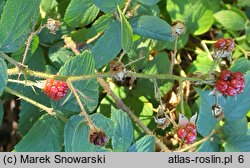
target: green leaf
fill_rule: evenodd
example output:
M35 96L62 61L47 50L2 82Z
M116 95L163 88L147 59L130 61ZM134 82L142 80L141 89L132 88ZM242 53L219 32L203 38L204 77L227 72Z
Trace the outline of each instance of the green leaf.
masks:
M164 52L159 52L154 58L154 59L147 64L143 71L143 73L148 74L164 74L168 73L170 64L170 61L167 54ZM139 87L143 88L141 94L146 96L149 99L155 99L154 88L152 81L144 79L140 79L139 81L138 79L138 87ZM161 97L168 93L169 89L170 91L173 85L173 82L169 80L158 80L157 83L159 87Z
M49 48L49 57L53 64L57 69L60 69L62 65L64 65L67 60L74 56L74 53L71 51L65 48L64 45L65 45L64 42L58 42L60 43L55 43L54 45Z
M121 28L119 22L118 22L115 20L113 20L110 24L109 26L102 37L98 39L98 40L95 45L92 49L93 54L95 62L96 68L100 68L105 65L112 60L117 56L121 49Z
M90 129L85 120L83 116L77 115L73 115L70 119L68 123L66 124L64 132L64 139L65 151L68 152L92 152L103 151L107 151L107 149L97 146L89 142L89 133ZM102 129L107 136L108 139L112 137L114 129L113 121L109 119L100 114L97 113L90 116L94 124L98 127Z
M150 129L154 129L155 127L155 123L152 116L153 116L153 106L151 102L144 96L142 96L144 89L143 87L138 87L138 89L132 89L132 90L127 87L119 87L115 85L115 87L113 84L112 89L115 94L122 99L125 104L129 105L129 106L135 113L135 114L143 123L146 126ZM108 117L110 116L111 108L111 107L116 105L112 102L112 98L110 96L106 96L101 102L99 107L97 111L103 114ZM139 127L135 124L133 122L134 130L134 137L135 139L139 137L140 135L144 133L144 131Z
M244 7L242 6L246 6L250 7L250 1L242 0L238 0L237 3L239 6Z
M161 0L139 0L137 1L145 5L151 6L156 4Z
M120 9L119 6L117 8L120 16L121 24L121 39L122 47L126 52L130 51L131 47L132 49L133 43L133 31L129 23Z
M133 43L132 49L127 53L128 58L128 62L131 62L135 60L138 60L136 63L135 61L132 65L131 63L132 68L134 68L136 72L137 72L145 67L148 62L150 53L149 54L149 50L148 43L145 43L142 38ZM139 60L137 59L141 59Z
M144 37L150 38L158 40L169 41L173 41L174 39L174 37L172 35L172 27L165 21L157 17L151 16L146 16L146 15L144 16L136 17L130 20L130 23L133 29L134 33Z
M125 1L123 0L92 0L93 3L104 12L106 13L113 12L116 10L117 5L119 6Z
M177 45L177 49L180 49L184 47L187 43L189 39L189 35L188 32L186 32L178 38ZM166 48L165 46L165 48L169 50L174 50L175 46L175 41L169 41L165 43Z
M172 0L168 0L167 3L167 10L173 20L177 20L182 21L185 23L187 31L191 33L194 33L194 35L199 35L204 33L207 32L212 25L214 21L213 16L213 12L207 8L206 4L206 0L190 0L180 1Z
M250 73L249 70L245 76L245 80L246 84L243 93L240 94L235 97L230 97L228 96L225 102L225 105L223 105L225 114L225 117L229 120L234 120L241 119L246 116L247 113L250 109L250 98L249 94L250 90Z
M211 141L210 139L206 141L202 144L201 144L197 150L197 152L220 152L220 144L214 140L215 141Z
M232 121L228 121L226 120L224 125L221 128L222 133L227 137L234 136L246 135L248 130L248 124L247 119L245 116L244 118L237 120Z
M46 18L46 16L48 17L56 13L57 9L55 8L58 6L58 2L55 0L41 0L40 7L40 13L42 17L42 18Z
M59 72L59 75L64 76L70 76L89 75L94 74L94 62L92 54L88 51L85 51L85 52L70 59L62 66ZM79 96L87 111L91 111L92 112L96 107L98 102L99 92L98 90L99 86L96 80L97 79L86 79L88 80L83 80L74 82L73 85L77 92ZM74 94L69 91L68 92L68 93L64 98L59 101L51 101L53 108L57 109L62 112L66 115L71 115L77 113L81 111L79 105L75 99L75 98Z
M32 27L36 22L37 17L38 15L40 0L24 0L20 1L12 0L8 0L5 5L4 10L1 17L0 24L1 29L0 34L0 50L4 52L9 52L7 53L13 52L17 50L22 46L23 46L25 42L31 31Z
M154 136L150 135L147 135L145 136L139 140L129 148L129 152L154 152L155 150L155 140Z
M43 50L42 49L40 45L39 47L39 38L36 34L33 39L31 43L30 47L27 53L24 63L26 65L33 66L28 68L35 68L32 70L37 70L41 71L44 69L39 69L39 67L45 66L45 62ZM11 54L11 57L15 60L19 62L21 62L23 58L23 55L25 48L24 46L19 49ZM33 63L37 64L34 67ZM35 59L33 58L36 57Z
M115 128L113 137L112 138L112 142L113 150L116 152L127 152L128 148L130 147L133 140L133 128L132 123L129 117L124 111L115 109L116 108L112 108L111 117L114 123L114 128Z
M159 17L160 17L160 9L158 5L157 4L150 6L145 5L141 4L135 14L135 16L148 15Z
M95 36L99 33L101 33L105 31L109 25L113 20L112 15L110 14L105 14L97 19L92 25L89 29L83 28L73 32L69 35L74 41L83 42L81 41L86 41L91 38Z
M3 103L1 99L0 102L0 126L1 126L4 114L3 107Z
M199 89L196 89L200 97L199 110L198 118L196 123L198 132L204 137L209 135L212 130L218 122L219 121L212 116L211 108L214 103L214 98L213 96L209 96L210 91L203 91ZM220 99L219 98L219 102L220 106L222 104L222 100Z
M243 30L245 27L245 22L243 18L238 14L236 12L229 10L222 10L214 14L215 19L224 27L227 29L236 30Z
M63 142L63 126L60 120L54 116L51 116L47 114L45 114L36 122L26 136L24 136L22 140L15 146L15 151L20 152L60 152L62 148Z
M225 151L226 152L250 152L250 136L246 135L244 136L240 135L242 136L233 136L226 140L225 147L224 145Z
M1 1L0 4L0 18L1 20L1 16L5 5L5 1Z
M209 58L207 53L203 52L199 53L201 54L198 54L196 59L189 68L189 73L201 72L204 73L204 74L209 72L213 65L214 61L210 59Z
M238 59L237 59L235 63L230 67L230 70L234 72L241 71L239 72L245 73L250 70L250 62L247 58L243 57L242 57Z
M21 100L21 110L19 114L19 119L18 121L19 125L18 130L23 136L27 134L30 129L31 129L33 125L45 112L40 110L38 107L31 104L23 100ZM26 96L44 105L49 106L50 106L50 103L47 95L46 95L39 89L35 89L36 92L29 87L25 87L18 85L19 89L22 89L25 95Z
M94 20L97 16L99 12L99 10L94 4L92 1L93 0L71 0L71 1L67 9L64 17L64 21L71 27L78 27L87 25L92 22L94 21Z
M8 77L7 70L7 66L5 61L3 60L5 59L0 58L0 95L2 95L2 93L7 83ZM0 53L1 55L1 50Z

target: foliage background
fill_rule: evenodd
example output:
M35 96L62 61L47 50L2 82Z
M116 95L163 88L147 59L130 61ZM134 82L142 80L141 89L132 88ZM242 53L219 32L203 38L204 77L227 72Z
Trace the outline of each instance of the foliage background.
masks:
M207 73L214 62L203 47L207 42L208 50L212 51L212 45L206 41L230 37L236 41L236 47L232 56L233 60L231 64L224 59L221 63L220 68L244 72L246 80L246 87L244 93L235 97L220 98L220 103L224 108L226 119L224 123L216 120L211 114L210 108L213 104L214 98L208 95L212 88L211 86L195 86L189 82L184 82L181 89L177 80L158 80L159 91L166 108L173 110L174 120L178 120L176 114L184 111L188 119L198 111L197 127L199 134L197 141L209 135L213 129L218 129L217 133L213 135L213 144L209 139L193 150L204 151L250 151L249 113L250 105L250 97L248 96L250 88L250 64L249 60L250 42L250 2L245 0L185 0L133 0L127 12L123 15L122 11L126 5L126 1L122 0L11 0L0 0L0 50L21 63L26 44L29 34L46 23L48 18L52 18L60 20L62 24L60 29L55 35L44 29L33 38L24 63L32 70L65 76L88 75L94 74L95 70L109 72L109 67L108 63L123 54L122 61L125 65L138 59L139 61L127 67L136 72L155 76L168 73L171 62L171 52L174 48L174 38L172 34L172 23L177 20L185 22L187 32L178 38L176 63L173 74L184 78L189 75L199 72ZM14 68L0 57L0 91L1 95L0 108L1 135L0 142L1 150L10 151L76 151L155 151L155 138L151 135L145 135L144 131L131 121L128 115L117 109L113 99L104 92L95 79L74 82L74 87L82 93L81 100L94 123L103 129L110 140L106 148L94 146L88 142L89 127L79 114L80 109L72 94L57 102L48 99L42 90L6 81L9 79L17 79L17 75L7 75L7 69ZM151 80L138 78L133 86L129 86L128 82L109 81L109 85L112 89L147 127L171 149L177 150L166 133L173 131L172 127L162 130L157 128L153 117L159 104L155 97L154 86ZM60 117L52 117L37 107L4 92L6 86L21 93L46 106L54 108ZM29 75L28 80L36 81L42 79ZM72 49L75 44L80 54L76 55ZM182 101L179 90L183 91L184 97ZM66 39L71 39L74 43L68 43ZM23 75L19 80L24 80Z

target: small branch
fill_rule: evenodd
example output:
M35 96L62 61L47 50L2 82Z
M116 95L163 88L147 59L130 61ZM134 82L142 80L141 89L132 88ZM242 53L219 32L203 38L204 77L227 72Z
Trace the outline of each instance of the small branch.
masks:
M40 26L34 33L33 30L27 40L25 50L23 56L22 63L23 65L27 56L28 52L30 46L34 36L39 33L40 33L43 28L46 27L44 24L44 26Z
M214 62L211 68L208 72L209 76L213 71L218 65L220 61L220 58L216 58L214 61Z
M111 89L108 84L105 80L101 78L97 78L97 80L99 83L103 88L114 100L117 106L129 115L134 122L141 128L143 129L145 133L150 135L154 135L154 136L156 140L156 144L160 147L162 151L170 151L153 133L152 131L147 128L135 114L128 108L120 98L116 95L115 94Z
M31 81L27 80L23 81L20 80L8 79L8 82L21 84L27 86L33 86L37 87L41 89L41 87L38 87L38 83Z
M53 74L49 74L41 72L31 70L28 68L24 68L26 69L23 69L22 73L28 76L30 76L47 79L52 78L52 79L65 81L67 80L72 82L75 81L85 80L97 78L101 77L105 78L106 77L111 77L113 76L109 74L111 73L92 74L90 75L72 76L66 76L68 77L55 75ZM199 78L189 77L185 77L167 74L150 74L136 73L134 74L136 78L152 79L163 80L178 80L194 82L198 82L206 84L207 83L211 82L211 79L207 80ZM9 75L13 75L18 74L18 69L14 68L15 69L8 69L8 71L7 71Z
M145 58L145 56L141 57L126 64L125 67L126 67L135 63Z
M209 50L206 44L206 43L211 44L213 44L217 41L213 41L203 40L201 41L201 45L208 55L209 59L213 60L213 59L212 55L211 55Z
M10 75L15 75L19 73L19 72L18 68L10 68L12 69L7 69L7 74Z
M173 73L174 63L175 65L175 60L177 52L178 40L178 36L176 36L175 41L174 52L171 52L171 64L169 70L169 74L172 74Z
M177 151L175 152L183 152L188 151L188 150L193 148L203 143L211 138L215 131L216 130L212 130L212 131L209 136L206 137L201 140L190 145L184 148Z
M185 116L184 104L183 91L183 81L181 80L179 80L179 92L180 100L181 114Z
M69 48L77 55L81 54L80 51L78 51L76 47L76 43L73 41L71 37L66 37L66 36L62 39L64 39L64 43L65 43L67 48Z
M22 70L22 72L24 75L36 77L46 79L52 79L65 81L67 80L71 82L76 81L92 79L101 77L103 78L107 77L111 77L113 76L109 73L93 74L89 75L73 76L66 76L68 77L51 74L30 70L29 68L26 68ZM194 82L198 82L206 84L212 81L199 78L189 77L185 77L167 74L150 74L136 73L134 74L136 78L152 79L163 80L178 80ZM14 68L15 69L8 69L8 71L7 71L9 75L13 75L18 74L18 69Z
M129 7L132 2L132 0L127 0L126 4L123 10L123 14L125 15Z
M185 81L187 80L193 82L197 82L206 83L210 81L211 80L206 80L199 78L189 77L185 77L179 76L168 74L147 74L139 73L135 73L135 76L138 78L150 79L154 79L163 80L161 79L170 80L180 80Z
M83 115L87 123L90 127L91 128L96 128L94 124L87 113L84 107L78 94L77 93L77 92L74 87L70 81L67 81L67 84L69 88L73 93L81 110L81 111L80 115L81 113L82 117Z
M20 70L24 68L26 68L26 66L22 64L21 64L10 57L1 51L0 52L0 57L1 57L9 62L14 65Z
M123 57L126 53L126 51L124 49L119 57L118 62L122 62L121 61Z
M85 42L85 44L89 44L93 42L94 41L99 38L99 36L103 34L104 33L98 33L97 35L89 39Z
M54 111L53 113L53 108L50 108L43 105L25 96L20 93L15 91L8 87L5 87L5 91L22 99L28 102L29 103L34 104L32 105L36 106L41 109L45 111L49 114L51 115L55 115Z

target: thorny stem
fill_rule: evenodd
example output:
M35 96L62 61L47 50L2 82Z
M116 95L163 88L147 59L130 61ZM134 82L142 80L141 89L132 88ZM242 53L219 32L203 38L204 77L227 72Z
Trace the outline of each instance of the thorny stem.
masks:
M124 103L111 89L108 84L105 80L101 78L97 78L97 80L99 83L103 88L114 100L118 108L122 109L123 111L127 113L136 124L141 128L142 128L145 133L150 135L154 135L156 142L156 143L161 149L161 150L165 152L170 151L153 133L148 127L144 125L138 117L127 107Z
M179 76L168 74L147 74L139 73L135 73L135 75L137 78L152 79L156 79L161 80L159 79L163 80L161 79L176 80L183 80L183 81L187 80L193 82L198 82L205 83L209 82L209 80L205 80L200 78L186 77Z
M123 10L123 14L125 15L127 10L128 10L129 7L132 2L132 0L127 0L126 4Z
M211 68L208 73L210 75L212 72L216 67L219 63L220 62L220 58L215 58L215 60Z
M25 65L21 64L13 59L11 58L7 55L1 51L0 52L0 57L4 58L6 60L12 64L14 65L20 70L26 67Z
M155 98L160 104L160 111L163 112L163 105L164 107L163 102L161 98L159 88L156 80L155 79L151 80L153 81L154 87ZM178 127L177 123L170 117L168 116L170 115L166 114L165 117L172 123L174 127ZM158 111L157 111L158 113L160 112Z
M37 87L41 89L42 88L38 86L38 83L31 81L27 80L23 81L20 80L8 79L8 82L21 84L27 86L33 86Z
M141 57L135 60L131 61L124 66L126 67L135 63L145 58L145 56Z
M76 45L77 48L83 47L85 45L89 44L93 42L97 39L100 37L98 36L100 36L104 33L98 33L98 34L91 38L86 41L78 43ZM79 53L77 51L73 51L74 50L76 49L71 48L71 49L74 53Z
M178 40L178 36L176 36L175 41L174 52L171 52L171 64L169 70L169 74L172 74L173 73L174 63L175 65L175 60L177 52Z
M65 43L67 48L69 48L77 55L81 54L80 51L79 52L76 48L76 44L72 39L71 37L66 37L65 35L64 39L64 43Z
M30 103L36 106L45 111L49 114L51 115L55 115L54 111L53 113L53 108L50 108L43 105L25 96L20 93L15 91L8 87L5 87L5 91L18 97L28 102L29 103Z
M42 25L44 26L40 26L34 33L33 30L27 40L25 50L23 56L22 63L23 65L27 56L28 51L34 36L39 33L40 33L43 28L47 26L46 25Z
M213 44L217 41L202 40L201 43L201 44L203 48L206 52L208 55L209 59L213 60L213 59L212 55L211 55L209 50L206 44Z
M71 82L72 81L66 81L69 88L73 93L76 99L81 110L81 113L80 113L85 119L87 123L90 127L92 129L96 129L95 125L94 124L87 113L82 103L78 94L77 93L77 92Z
M248 58L249 55L250 57L250 52L247 51L239 45L236 45L236 49L237 48L242 51L246 59L247 58Z
M183 91L183 81L181 80L179 80L179 95L181 100L180 100L181 114L185 116L184 104Z
M27 68L25 68L24 70L23 68L23 73L28 76L32 76L47 79L52 78L52 79L65 81L67 80L73 82L73 81L77 81L91 79L102 77L111 77L113 76L109 73L104 73L87 75L73 76L62 76L50 74L45 73L31 70ZM135 77L138 78L150 79L163 80L163 79L168 80L178 80L194 82L198 82L206 84L207 83L212 82L209 80L205 80L200 78L190 77L185 77L168 74L152 74L134 73ZM12 69L8 69L7 73L10 75L18 74L18 69L16 68Z
M126 53L126 52L127 51L123 50L118 60L118 62L122 62L121 61L123 57Z
M215 132L215 130L212 130L212 131L209 136L206 137L202 139L201 140L194 143L182 149L175 151L178 152L183 152L188 151L188 150L193 148L201 144L210 139Z

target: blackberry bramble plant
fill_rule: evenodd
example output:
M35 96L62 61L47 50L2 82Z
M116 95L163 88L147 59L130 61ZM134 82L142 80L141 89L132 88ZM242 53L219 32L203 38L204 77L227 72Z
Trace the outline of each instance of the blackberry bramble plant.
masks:
M0 151L6 151L29 152L33 151L54 152L149 152L156 151L167 152L176 151L180 152L191 151L250 151L249 145L250 89L250 64L249 60L250 42L249 32L250 28L248 10L249 4L239 1L229 4L228 1L212 2L208 0L185 1L165 0L107 0L103 1L91 0L73 0L69 1L61 0L6 0L0 2L0 122L1 126ZM24 11L21 14L11 11Z

